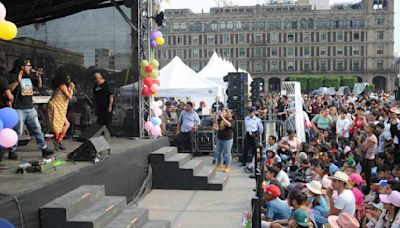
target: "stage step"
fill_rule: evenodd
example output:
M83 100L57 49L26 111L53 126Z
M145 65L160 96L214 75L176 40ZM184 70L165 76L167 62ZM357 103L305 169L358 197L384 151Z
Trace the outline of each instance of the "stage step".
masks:
M149 213L148 209L128 207L125 197L113 196L105 196L104 191L104 186L91 186L82 186L58 198L47 204L40 209L41 219L41 227L44 228L115 228L131 228L152 227L156 228L171 227L169 221L149 221Z
M220 172L216 173L215 166L205 166L203 161L199 159L190 159L190 155L186 153L177 153L177 149L173 147L164 147L150 154L149 159L153 172L153 183L152 187L155 189L169 189L192 190L222 190L228 178L228 174Z

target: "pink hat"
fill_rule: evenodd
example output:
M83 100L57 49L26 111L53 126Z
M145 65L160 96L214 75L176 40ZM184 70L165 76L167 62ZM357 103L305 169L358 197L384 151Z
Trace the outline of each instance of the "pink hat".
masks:
M353 216L347 213L343 213L339 216L341 217L335 216L330 216L328 217L328 221L332 228L359 228L360 226L360 225L357 219Z
M393 191L389 194L380 194L379 196L380 200L382 203L386 203L391 204L397 207L400 207L400 192L396 191Z
M350 181L351 181L357 184L358 185L362 183L363 181L362 176L361 178L360 174L356 173L351 173L353 174L350 174L348 178L349 180Z

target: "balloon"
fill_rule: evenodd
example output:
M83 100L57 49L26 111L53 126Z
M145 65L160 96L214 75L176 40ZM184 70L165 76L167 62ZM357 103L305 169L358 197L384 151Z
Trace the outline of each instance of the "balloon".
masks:
M157 101L157 106L160 107L163 105L163 102L160 100Z
M157 108L153 110L154 114L154 115L158 117L162 115L162 110L159 108Z
M144 78L147 76L147 71L146 73L145 69L141 68L140 71L140 75L143 79Z
M11 22L7 21L0 21L0 39L7 40L7 41L11 40L15 38L17 34L17 28L15 24Z
M144 126L144 128L146 131L150 131L153 127L153 125L151 121L147 121Z
M18 123L19 117L18 112L11 108L8 107L0 109L0 119L2 120L4 129L5 128L12 128Z
M159 67L159 63L156 59L152 59L149 63L153 68L153 69L157 69Z
M157 42L155 41L157 40L152 40L150 43L151 48L157 48L158 46Z
M142 90L142 95L145 96L150 96L152 92L151 91L150 87L143 87Z
M153 117L152 116L151 121L154 127L155 126L159 126L161 123L162 122L160 118L158 117Z
M153 83L153 79L149 77L145 77L143 81L144 85L146 85L146 86L151 88L151 87Z
M149 65L145 67L145 71L148 73L151 73L153 71L153 67Z
M151 92L153 93L157 93L159 90L159 86L156 84L152 84L151 88Z
M159 46L163 46L165 42L164 38L160 37L159 36L156 40L156 41Z
M150 39L153 40L154 40L159 37L157 35L159 34L156 32L159 32L154 30L150 32Z
M154 126L150 131L151 135L155 138L160 137L161 135L161 130L160 126Z
M0 132L4 127L4 125L2 120L0 118Z
M149 62L146 60L141 60L140 65L141 68L144 68L149 65Z
M155 69L150 73L150 77L153 78L157 78L159 75L159 71Z
M15 145L18 141L18 136L16 132L12 129L8 128L6 128L0 131L0 145L5 148L9 148Z
M160 31L157 31L155 32L156 38L154 39L161 38L163 37L163 35Z
M6 14L6 9L4 5L0 2L0 21L1 21L5 20Z
M156 84L160 86L160 81L156 79L153 79L153 84Z

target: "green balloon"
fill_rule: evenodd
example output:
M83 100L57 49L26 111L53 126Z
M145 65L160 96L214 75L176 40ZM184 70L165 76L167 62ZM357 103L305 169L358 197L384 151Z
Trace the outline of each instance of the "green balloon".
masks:
M152 59L154 60L151 60L149 64L154 68L158 68L159 67L159 63L156 59Z
M157 70L153 70L150 75L150 77L154 79L158 77L159 75L159 71Z
M149 65L149 62L146 60L141 60L140 65L141 68L144 68Z

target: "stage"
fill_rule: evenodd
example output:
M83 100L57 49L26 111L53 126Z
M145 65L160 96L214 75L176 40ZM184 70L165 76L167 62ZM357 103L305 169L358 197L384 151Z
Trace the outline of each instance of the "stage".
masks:
M110 143L111 149L111 156L105 160L98 163L84 162L68 162L56 168L43 173L32 173L18 174L14 172L20 161L12 161L7 159L7 154L5 155L0 168L0 217L8 219L17 227L21 227L21 220L24 224L24 227L39 227L39 208L43 205L60 196L84 184L101 185L105 185L106 195L119 196L125 196L130 202L133 198L133 196L140 187L147 174L148 164L148 154L164 146L169 146L168 138L164 137L156 140L133 140L121 138L112 138ZM37 148L35 142L31 141L27 146L23 146L18 148L19 159L27 161L36 160L41 157L41 152ZM60 158L66 158L67 154L81 145L80 142L67 140L64 144L68 149L57 154ZM17 206L20 206L23 216L21 217ZM48 142L49 147L52 148L51 142Z

